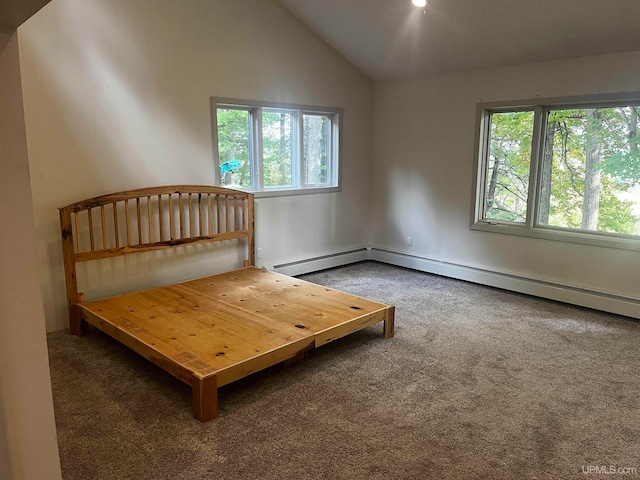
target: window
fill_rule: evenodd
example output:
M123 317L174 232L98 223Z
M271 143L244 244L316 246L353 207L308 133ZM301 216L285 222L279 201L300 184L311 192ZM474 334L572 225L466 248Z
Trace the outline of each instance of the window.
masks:
M530 110L521 112L496 112L491 115L490 130L489 154L485 190L485 203L484 218L492 220L500 220L524 223L526 216L529 185L531 150L531 141L534 115Z
M586 99L540 101L527 105L479 104L479 123L476 193L472 228L598 245L640 250L640 99Z
M340 151L341 109L323 108L228 99L214 98L213 103L214 159L217 184L256 192L260 195L276 195L338 190L340 185L339 155Z

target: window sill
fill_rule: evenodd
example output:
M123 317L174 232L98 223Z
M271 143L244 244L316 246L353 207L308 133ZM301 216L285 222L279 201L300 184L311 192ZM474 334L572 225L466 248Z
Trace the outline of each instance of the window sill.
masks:
M469 227L473 230L494 233L508 234L540 239L573 243L600 247L620 249L634 251L640 251L640 238L631 236L610 234L593 232L575 231L551 227L536 227L532 228L525 225L513 224L497 222L479 221Z
M312 194L333 193L342 191L341 187L337 186L331 186L329 187L318 187L298 189L278 189L259 191L234 187L240 190L249 192L254 194L255 198L264 198L290 196Z

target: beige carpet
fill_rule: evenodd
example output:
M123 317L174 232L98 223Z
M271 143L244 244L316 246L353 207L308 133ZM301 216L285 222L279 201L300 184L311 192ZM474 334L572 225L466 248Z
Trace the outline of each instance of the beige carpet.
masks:
M381 324L313 351L308 359L287 368L273 368L220 389L220 417L203 425L192 417L190 388L96 330L81 339L59 331L48 336L55 408L64 479L498 479L555 479L640 478L640 322L382 264L368 262L303 276L307 280L396 305L396 338L384 341ZM611 475L612 467L621 468L638 475Z

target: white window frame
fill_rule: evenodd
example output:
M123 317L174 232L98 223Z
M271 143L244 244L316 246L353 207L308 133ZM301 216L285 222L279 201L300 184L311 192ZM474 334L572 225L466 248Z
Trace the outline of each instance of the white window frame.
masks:
M622 93L620 94L580 96L536 99L523 101L485 102L477 104L476 138L475 143L474 174L472 212L470 226L473 230L495 233L502 233L544 239L636 251L640 251L640 236L591 231L538 224L538 211L542 172L542 157L544 150L545 126L547 114L551 109L597 107L611 107L636 104L640 106L640 98L637 94ZM518 223L484 218L486 178L488 171L490 124L490 117L492 113L524 111L534 111L534 117L526 220L522 223Z
M221 185L220 170L220 159L218 143L217 108L229 108L249 111L251 124L249 153L251 165L252 188L242 188L260 197L336 192L341 191L342 185L342 119L343 109L332 107L320 107L305 105L238 99L222 97L211 97L212 120L214 179L216 185ZM296 140L292 142L292 185L279 187L265 187L263 170L262 127L262 109L286 110L293 113L292 137ZM330 152L331 156L328 167L328 183L323 185L304 184L303 133L303 118L304 114L317 115L325 115L329 117L331 122L331 135Z

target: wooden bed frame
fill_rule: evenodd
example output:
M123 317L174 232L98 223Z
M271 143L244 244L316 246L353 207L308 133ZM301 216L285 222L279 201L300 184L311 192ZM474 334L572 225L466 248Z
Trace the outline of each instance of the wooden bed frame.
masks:
M383 322L385 339L394 335L394 307L254 267L254 198L250 193L218 187L185 185L147 188L106 195L74 203L60 209L60 217L70 329L72 334L82 336L86 321L111 336L192 387L194 416L203 422L218 416L217 388L272 365L305 357L309 350L379 322ZM247 258L242 269L171 285L87 302L78 290L76 263L136 253L218 241L228 241L246 238Z

